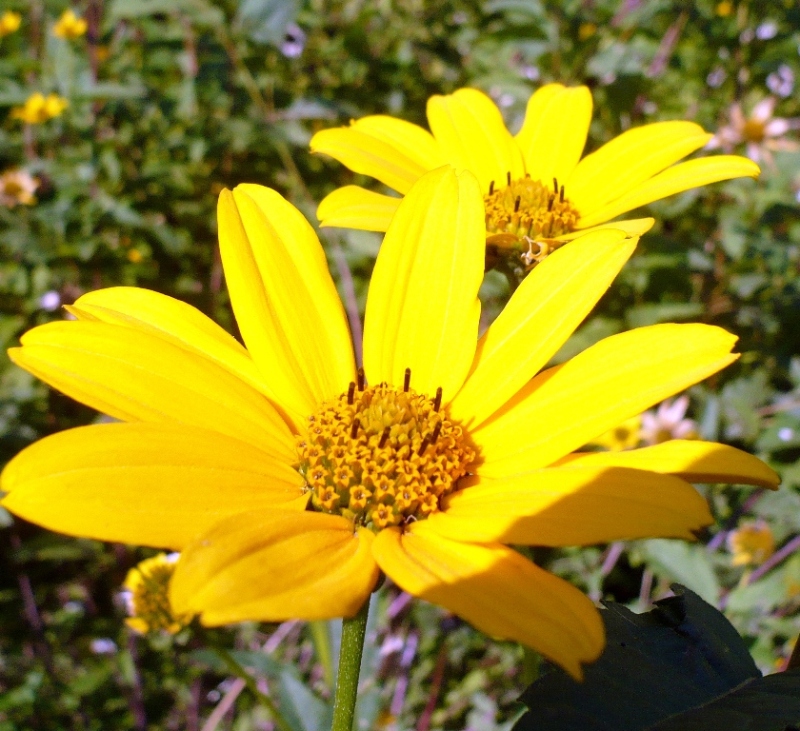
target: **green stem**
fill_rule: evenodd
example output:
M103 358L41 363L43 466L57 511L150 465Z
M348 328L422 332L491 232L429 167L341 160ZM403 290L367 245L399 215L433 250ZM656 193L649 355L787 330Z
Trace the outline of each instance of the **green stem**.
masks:
M229 672L242 680L248 689L256 698L269 712L276 727L281 731L292 731L292 725L288 722L275 705L270 697L259 689L257 684L245 667L241 665L229 651L221 646L212 646L214 651L225 665Z
M358 684L369 606L369 597L354 618L344 618L342 629L338 676L334 700L332 731L352 731L356 704Z

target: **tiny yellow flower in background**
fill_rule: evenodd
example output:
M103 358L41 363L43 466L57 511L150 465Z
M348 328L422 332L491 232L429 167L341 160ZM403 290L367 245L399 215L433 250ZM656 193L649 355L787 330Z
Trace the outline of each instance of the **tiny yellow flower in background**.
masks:
M653 226L651 218L609 222L619 215L682 191L731 178L759 175L759 166L746 158L722 155L678 162L707 144L712 135L688 120L659 122L628 130L590 154L582 158L592 114L592 97L587 87L568 88L556 83L543 86L530 98L521 130L514 137L506 128L499 110L489 97L477 90L466 88L449 95L430 97L426 109L431 132L403 120L377 114L353 121L350 126L316 132L310 143L312 152L328 154L356 172L372 176L403 196L425 172L444 164L471 171L477 177L483 199L487 244L516 251L531 266L563 243L604 225L639 236ZM321 202L317 212L322 225L385 231L401 199L349 185L332 192Z
M17 31L21 24L22 16L18 13L11 11L5 11L0 18L0 39Z
M129 571L124 582L122 596L129 616L126 620L126 624L135 631L141 634L160 632L176 633L190 623L191 615L177 615L173 612L169 598L169 584L174 574L179 557L179 553L162 553L143 561Z
M68 100L54 93L50 93L45 97L41 92L36 92L29 97L23 106L12 108L11 117L22 121L28 124L40 124L61 115L69 104Z
M583 23L579 26L578 33L579 40L583 41L587 40L593 36L597 31L597 26L593 23L587 22Z
M728 534L727 543L732 556L732 562L733 566L757 565L762 563L775 552L775 540L769 525L762 519L750 522L745 522Z
M87 24L85 20L76 16L72 9L67 9L62 15L53 27L53 34L58 37L73 40L78 38L85 34L87 29Z
M591 439L734 362L734 335L703 324L660 324L610 336L554 369L545 366L596 304L635 249L637 239L613 228L587 234L547 258L524 280L490 328L478 339L485 247L484 200L474 174L446 166L421 176L399 205L378 255L368 292L363 342L364 366L357 369L347 320L318 238L300 212L273 190L252 184L221 192L218 211L220 252L233 308L246 348L193 307L156 292L124 286L87 293L68 309L77 319L34 327L9 354L14 362L74 398L124 422L81 427L46 437L16 455L0 476L4 508L46 527L74 535L181 550L169 593L174 611L212 626L247 620L320 619L355 615L383 573L405 591L448 609L490 635L526 643L580 678L582 665L597 658L604 645L603 625L592 601L570 584L540 568L505 544L563 546L656 536L687 538L712 520L707 503L688 481L731 482L776 487L778 476L754 456L721 444L682 440L620 452L581 452Z
M4 172L0 177L0 205L13 209L17 205L32 205L36 200L34 194L40 182L24 169L12 169Z
M723 0L717 4L715 9L718 16L722 17L726 17L730 15L733 11L733 3L728 0Z
M642 415L637 415L592 440L591 444L594 446L599 446L611 451L620 451L637 447L641 441L640 432L642 419Z

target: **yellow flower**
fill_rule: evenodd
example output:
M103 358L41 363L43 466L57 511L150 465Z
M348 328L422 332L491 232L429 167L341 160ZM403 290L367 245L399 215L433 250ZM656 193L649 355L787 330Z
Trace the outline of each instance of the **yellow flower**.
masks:
M728 0L723 0L717 4L715 9L718 16L722 17L726 17L730 15L733 11L733 3Z
M5 11L0 18L0 38L11 34L17 31L20 27L22 18L20 14L12 11Z
M129 571L123 585L124 589L122 593L129 616L125 623L133 630L141 634L145 634L164 631L174 635L191 621L191 615L179 616L173 612L169 598L169 586L180 555L176 553L169 554L161 553L140 563Z
M3 506L20 516L63 533L181 550L181 558L171 584L172 607L179 614L198 614L204 624L354 616L375 587L381 570L405 591L448 608L488 634L525 643L580 677L582 664L597 658L604 644L602 623L592 602L573 586L539 568L504 543L561 546L652 536L692 537L692 531L712 521L706 502L687 481L737 482L774 487L779 478L758 459L725 445L682 441L618 453L574 453L590 439L733 362L735 337L716 327L698 324L660 324L609 337L559 367L541 370L595 305L633 251L636 241L613 229L589 234L546 259L520 286L489 330L477 340L485 243L482 195L474 175L444 167L421 177L400 205L377 257L366 308L363 369L357 369L346 317L315 232L298 211L273 190L252 184L221 192L218 212L221 254L235 316L247 349L193 307L155 292L124 286L87 293L68 309L77 319L34 327L10 353L14 362L69 395L126 423L91 425L48 436L17 455L2 473Z
M591 119L593 98L586 87L568 88L556 83L541 87L529 100L524 125L515 137L509 133L495 104L479 90L465 88L446 96L432 96L427 103L427 115L432 134L415 124L386 116L369 116L353 122L350 126L320 131L311 140L311 151L330 155L356 172L371 176L403 195L427 171L447 163L476 174L484 200L487 243L520 251L527 264L539 261L555 247L638 207L691 188L739 176L758 176L757 164L737 156L716 156L673 164L707 144L711 136L689 121L658 122L627 131L581 160ZM401 200L351 185L336 190L322 201L317 212L322 225L385 231ZM638 236L652 227L652 218L615 222L614 227Z
M640 432L642 420L642 415L636 415L627 420L601 435L592 440L591 444L597 446L603 447L611 451L620 451L635 448L640 443Z
M67 9L62 15L53 27L53 34L58 37L73 40L78 38L85 34L87 29L87 24L85 20L76 16L72 9Z
M22 107L14 107L11 112L11 117L22 121L28 124L39 124L61 115L70 103L64 98L54 93L50 93L46 97L38 91L30 96Z
M732 565L739 566L761 564L775 552L775 540L772 532L766 521L760 520L742 523L738 528L730 532L727 539L728 547L732 555Z
M0 205L13 209L17 205L31 205L36 202L34 194L39 185L39 180L35 178L25 170L17 169L11 169L0 175Z

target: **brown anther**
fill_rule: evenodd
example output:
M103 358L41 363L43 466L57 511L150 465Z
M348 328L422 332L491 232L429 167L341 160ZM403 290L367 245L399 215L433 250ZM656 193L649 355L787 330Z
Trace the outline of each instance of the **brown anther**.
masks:
M379 442L378 447L380 449L384 448L389 438L390 434L390 427L387 426L383 431Z
M555 201L555 195L551 195L549 199L548 205L547 208L548 212L551 212Z
M431 441L430 436L425 436L423 439L417 452L417 456L422 456L428 447Z
M442 387L438 387L437 389L435 398L433 403L435 412L438 412L441 406L442 398Z
M437 441L441 431L442 426L442 422L440 421L435 426L431 436L431 444L435 445Z
M563 184L560 186L559 199L562 204L563 203L565 198L565 186Z
M357 385L359 391L363 391L365 387L365 374L363 368L359 368L357 372Z
M353 422L351 427L350 434L351 439L355 439L357 435L360 426L360 422L357 417Z
M347 401L348 405L353 405L354 401L354 395L356 384L351 381L348 388Z
M494 191L494 180L492 180L491 182L490 180L489 191L489 195L492 195Z
M515 200L514 211L515 213L519 211L519 209L521 201L521 196L517 196Z
M404 375L404 382L403 391L407 393L410 389L411 373L411 369L406 367Z
M510 186L511 184L511 173L509 170L507 173L507 186Z
M553 182L554 192L557 196L559 192L559 187L558 182L556 177L553 177Z

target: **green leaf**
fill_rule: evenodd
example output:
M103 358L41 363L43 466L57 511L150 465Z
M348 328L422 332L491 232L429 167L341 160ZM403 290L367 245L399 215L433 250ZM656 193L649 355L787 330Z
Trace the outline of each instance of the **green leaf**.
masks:
M716 712L727 707L720 697L753 680L754 693L762 679L743 641L721 613L688 589L675 585L678 595L658 602L651 612L637 615L619 604L609 603L602 612L607 634L607 647L599 660L586 669L584 683L577 683L561 670L556 670L535 681L522 695L521 700L530 710L514 725L514 731L653 731L678 730L678 726L653 727L673 716L714 703ZM752 722L751 726L730 726L725 723L706 725L706 731L737 729L757 731L771 731L771 726L760 725L767 698L749 696L739 699L731 695L731 712ZM789 684L772 681L764 688L777 688L772 716L778 718L779 709L791 714L800 695L800 683L795 682L794 692L788 692Z
M642 542L641 546L649 566L656 574L669 580L679 582L698 594L706 601L715 603L720 593L720 586L710 562L708 553L703 546L677 540L653 539Z

